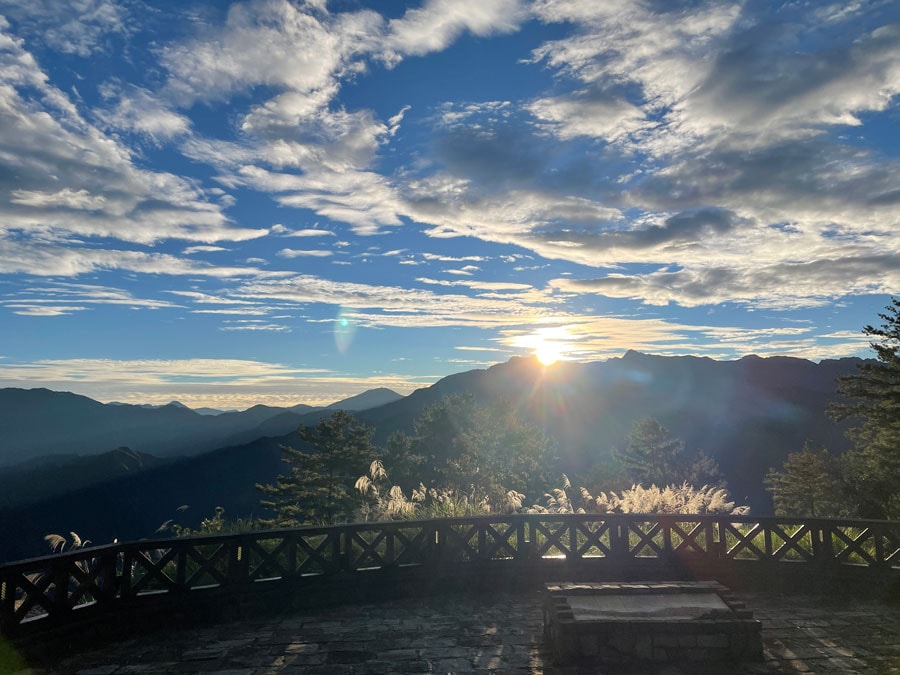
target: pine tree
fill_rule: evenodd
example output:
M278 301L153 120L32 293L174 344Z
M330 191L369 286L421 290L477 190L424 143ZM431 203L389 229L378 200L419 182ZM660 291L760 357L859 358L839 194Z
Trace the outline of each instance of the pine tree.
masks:
M634 422L627 448L618 454L630 482L648 487L652 485L662 486L680 482L686 469L684 455L684 441L671 437L667 428L654 418L644 417Z
M261 500L261 505L276 512L274 518L261 520L261 524L268 527L288 527L303 524L329 524L351 518L360 500L359 492L354 489L354 483L376 456L372 442L373 430L359 423L348 412L340 411L321 421L315 428L303 427L298 431L300 438L311 446L308 451L282 445L283 461L290 466L290 473L278 475L274 485L257 484L257 488L270 498Z
M839 462L824 449L815 449L806 443L801 451L789 454L781 472L771 468L765 479L766 487L772 494L775 511L778 516L839 517L848 515L848 507L841 480Z
M891 297L891 303L879 317L885 322L877 327L866 325L862 331L873 340L870 344L878 359L860 364L856 374L844 377L839 382L839 392L845 399L831 408L832 415L839 420L850 418L859 423L849 431L855 448L848 455L850 493L857 502L859 515L866 517L900 517L900 300Z

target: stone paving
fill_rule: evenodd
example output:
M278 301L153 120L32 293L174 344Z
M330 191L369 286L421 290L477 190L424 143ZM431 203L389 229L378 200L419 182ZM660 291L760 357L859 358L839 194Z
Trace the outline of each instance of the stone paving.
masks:
M65 658L52 669L25 671L37 674L119 675L145 673L218 673L224 675L262 675L270 673L306 673L313 675L412 673L493 673L573 675L592 673L648 673L658 675L685 675L697 673L759 674L778 673L900 673L900 609L873 601L752 594L739 596L763 623L764 661L721 666L669 664L639 668L555 667L543 639L541 599L538 591L520 595L468 596L463 594L396 600L377 604L349 605L323 610L203 626L180 631L162 631Z

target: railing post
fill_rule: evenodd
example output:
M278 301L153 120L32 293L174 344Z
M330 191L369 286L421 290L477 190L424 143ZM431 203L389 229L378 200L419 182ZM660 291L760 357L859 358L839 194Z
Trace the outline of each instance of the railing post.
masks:
M716 519L709 522L708 540L711 558L718 562L725 560L726 554L726 534L727 530L724 518L718 517Z
M52 576L54 587L54 595L52 604L53 608L52 615L56 618L61 618L70 608L68 600L68 588L69 578L68 567L69 561L64 559L57 559L51 563L52 567Z
M228 551L228 571L227 578L229 584L238 584L247 582L249 579L249 560L245 549L240 539L233 539L229 542Z
M526 531L526 521L524 516L520 516L516 527L517 559L524 561L531 559L532 555L532 546L533 542L528 538Z
M288 572L287 576L293 578L297 572L297 537L296 533L287 534L287 560Z
M486 532L484 527L478 527L478 547L477 556L476 556L478 560L486 560L487 558L486 551L487 547L486 538Z
M134 560L134 553L127 549L123 554L123 559L121 576L119 586L119 595L123 600L131 594L131 590L133 578Z
M345 527L340 530L337 538L339 542L343 540L343 546L339 545L340 557L340 571L351 571L352 567L353 535L349 527Z
M874 545L875 549L875 561L880 565L886 563L884 545L884 534L881 526L877 527L871 527L870 530L873 534Z
M118 553L114 551L105 553L99 557L99 573L97 577L102 599L111 601L115 599L118 591L118 582L116 566L118 558Z
M823 521L818 521L816 529L816 535L817 543L814 539L814 560L818 560L819 564L823 567L829 565L833 562L833 538L832 529L830 525Z
M443 560L444 540L445 536L441 531L442 521L434 521L434 529L432 545L433 563L436 565L442 565L444 561Z
M176 592L184 592L186 589L186 574L187 552L187 545L180 547L179 548L176 555L176 574L175 576Z
M628 531L628 527L623 517L617 517L612 523L609 528L612 557L619 564L623 564L629 559Z
M0 628L4 628L8 625L12 625L12 619L15 609L15 585L8 577L0 581Z
M385 527L385 549L384 566L392 565L396 565L395 542L395 532L393 526L389 527Z

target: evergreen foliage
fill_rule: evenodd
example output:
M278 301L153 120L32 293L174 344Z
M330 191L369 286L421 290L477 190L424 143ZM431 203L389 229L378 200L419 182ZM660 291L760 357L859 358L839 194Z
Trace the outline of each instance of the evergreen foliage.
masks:
M404 490L413 490L419 483L432 488L443 488L462 495L480 495L501 503L508 491L540 493L547 488L553 444L541 428L520 416L511 403L501 402L487 406L479 406L472 395L453 395L445 397L423 411L415 421L413 438L398 434L392 435L382 456L384 465L390 468L394 483Z
M879 518L900 518L900 300L891 297L891 303L879 316L883 322L880 326L865 325L863 332L872 339L870 346L876 352L877 361L860 364L856 374L844 377L839 382L839 392L845 399L830 408L835 419L854 419L858 424L849 432L855 448L847 455L848 471L848 491L860 516Z
M269 498L261 500L261 506L275 512L274 518L259 520L263 527L288 527L303 524L329 524L346 521L352 518L360 503L359 493L353 488L357 476L375 457L376 453L372 441L374 430L360 423L346 411L340 411L321 421L315 428L303 427L298 431L300 438L311 446L308 451L282 445L283 461L291 467L289 473L278 475L275 484L257 484L257 488Z
M775 513L780 516L830 517L839 517L848 515L848 507L841 479L840 463L838 459L831 457L826 449L814 449L807 443L801 451L789 454L782 471L770 470L765 479L768 490L772 493Z
M633 485L673 485L685 483L696 485L708 484L724 488L724 480L718 465L714 459L701 452L692 458L686 454L684 441L671 436L669 430L653 417L643 417L634 423L626 449L615 454L629 483Z

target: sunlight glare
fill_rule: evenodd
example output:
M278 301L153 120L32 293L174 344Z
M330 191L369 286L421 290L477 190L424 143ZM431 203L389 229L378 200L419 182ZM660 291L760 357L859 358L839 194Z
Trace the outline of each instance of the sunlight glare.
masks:
M560 357L560 347L552 342L545 341L535 349L535 356L542 365L547 366L552 365L558 361Z
M528 350L535 359L545 367L550 366L560 361L568 360L573 350L575 339L566 326L541 326L530 331L510 336L508 344L518 348Z

